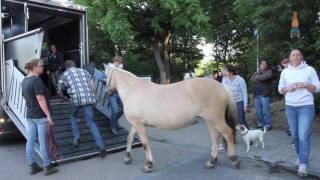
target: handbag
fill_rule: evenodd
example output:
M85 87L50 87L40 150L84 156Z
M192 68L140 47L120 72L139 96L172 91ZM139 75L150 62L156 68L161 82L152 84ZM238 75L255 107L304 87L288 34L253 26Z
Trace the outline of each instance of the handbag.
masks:
M49 157L53 159L54 160L60 159L61 157L61 153L60 153L58 145L56 140L53 134L52 125L49 123L47 123L46 128L46 145Z

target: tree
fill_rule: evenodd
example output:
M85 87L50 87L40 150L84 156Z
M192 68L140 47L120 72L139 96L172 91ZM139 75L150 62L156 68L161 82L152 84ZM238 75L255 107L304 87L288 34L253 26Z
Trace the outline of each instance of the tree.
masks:
M315 64L315 61L320 59L318 52L319 52L319 32L319 23L317 23L317 14L320 8L320 2L311 0L299 0L295 1L287 0L261 0L257 1L243 0L235 0L234 4L234 8L242 19L242 21L246 21L250 23L249 27L253 28L258 27L260 32L260 57L264 57L270 60L272 65L278 64L282 58L287 57L291 48L301 48L305 56L311 64ZM296 9L299 13L299 20L300 24L301 38L295 39L290 39L290 34L292 11ZM249 49L254 49L254 43L250 43L253 45ZM246 37L242 37L243 40ZM254 39L250 40L254 42Z
M206 29L208 18L204 13L198 0L189 0L185 1L171 0L158 1L154 0L139 1L135 0L98 0L94 1L86 0L82 0L95 14L97 24L104 32L109 33L113 43L118 45L120 50L125 53L131 48L137 46L146 49L151 49L159 71L161 83L168 83L170 76L170 64L172 55L173 39L178 40L186 36L186 29L194 36L199 36L206 31Z

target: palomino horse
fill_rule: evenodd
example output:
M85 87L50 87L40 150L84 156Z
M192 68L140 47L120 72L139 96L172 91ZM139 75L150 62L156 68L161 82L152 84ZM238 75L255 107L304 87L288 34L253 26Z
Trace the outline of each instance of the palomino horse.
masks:
M146 130L146 126L171 130L179 129L191 124L194 117L199 116L203 118L207 123L210 134L212 140L211 157L206 163L206 168L213 168L217 162L218 154L218 148L220 134L222 134L227 143L229 157L236 168L240 167L240 161L235 154L235 121L237 117L235 100L231 91L226 89L217 81L206 78L195 78L180 82L166 85L162 85L156 84L138 77L127 71L105 65L106 83L107 93L113 90L117 90L123 102L124 108L124 113L127 120L131 123L132 127L128 136L125 161L128 165L132 160L131 148L135 132L137 132L144 148L146 158L146 162L144 168L144 172L152 172L154 161L152 155Z

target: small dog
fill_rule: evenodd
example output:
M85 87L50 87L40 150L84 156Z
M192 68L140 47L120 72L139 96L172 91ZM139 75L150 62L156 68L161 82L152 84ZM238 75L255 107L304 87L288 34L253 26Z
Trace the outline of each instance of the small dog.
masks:
M241 124L236 126L236 129L240 131L240 133L242 136L247 147L246 152L249 152L250 148L250 144L251 142L255 142L255 147L259 146L258 145L257 141L260 141L262 145L262 148L264 148L264 143L263 139L265 132L266 134L266 129L267 128L263 127L263 130L259 129L249 130L243 125Z

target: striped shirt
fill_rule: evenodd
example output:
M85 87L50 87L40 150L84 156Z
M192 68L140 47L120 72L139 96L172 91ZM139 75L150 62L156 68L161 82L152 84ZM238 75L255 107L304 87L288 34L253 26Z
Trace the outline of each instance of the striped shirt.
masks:
M90 81L93 80L88 72L84 70L79 68L72 67L68 69L60 76L57 87L60 91L66 89L71 98L71 102L75 105L77 106L90 104L94 104L96 101L95 97L91 89Z

